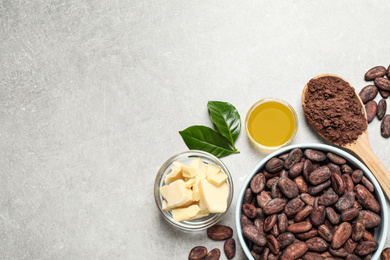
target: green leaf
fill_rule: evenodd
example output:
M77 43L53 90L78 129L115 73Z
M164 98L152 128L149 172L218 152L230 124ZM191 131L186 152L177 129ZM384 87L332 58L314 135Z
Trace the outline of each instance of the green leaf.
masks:
M194 150L200 150L208 152L214 155L219 158L233 153L240 153L236 150L233 150L230 146L228 141L220 134L216 131L208 127L199 125L195 125L187 128L184 130L179 132L183 139L189 149Z
M211 119L217 128L220 133L229 140L233 147L236 149L234 144L239 134L241 129L241 125L240 116L238 112L234 106L227 102L217 101L209 101L207 105L210 112Z

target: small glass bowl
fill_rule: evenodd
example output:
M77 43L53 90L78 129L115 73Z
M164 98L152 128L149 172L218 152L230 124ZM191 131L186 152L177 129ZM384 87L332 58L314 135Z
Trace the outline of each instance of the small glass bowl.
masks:
M297 132L298 128L298 117L294 109L290 104L283 100L276 98L267 98L260 100L253 105L252 106L249 110L246 115L245 122L245 126L246 134L253 144L260 148L264 150L276 150L289 144L294 138ZM293 131L290 138L285 142L277 146L267 146L257 142L253 137L250 132L248 126L249 120L254 110L259 106L270 102L275 102L283 105L284 106L292 113L294 122L294 126Z
M162 166L158 172L155 180L154 191L155 201L158 208L165 220L167 220L169 223L178 228L187 231L196 231L203 230L217 223L228 210L231 204L234 192L233 181L230 173L226 166L223 163L223 162L213 155L209 153L201 151L195 150L190 150L175 155L168 159ZM162 204L163 198L160 193L160 189L165 183L164 179L167 174L171 171L171 167L174 161L178 161L188 165L190 165L191 161L196 158L201 158L206 165L210 163L221 168L221 172L222 172L228 175L227 182L229 185L229 191L227 201L227 210L223 213L211 213L207 216L202 218L191 220L179 222L174 221L171 211L167 211L162 209Z

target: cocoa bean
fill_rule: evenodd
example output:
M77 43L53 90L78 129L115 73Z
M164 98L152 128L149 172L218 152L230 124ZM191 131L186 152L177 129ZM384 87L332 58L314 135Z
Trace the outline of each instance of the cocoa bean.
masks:
M312 228L312 224L310 222L304 221L302 222L300 222L292 224L288 226L287 231L295 234L296 233L303 233L308 231Z
M344 259L347 260L363 260L361 258L354 254L348 254L346 258Z
M307 252L302 256L302 260L323 260L326 259L319 254L320 253L311 252L307 251L309 252Z
M331 180L329 180L321 184L314 186L309 186L308 193L313 196L316 195L321 192L325 189L329 187L331 184Z
M340 212L341 212L350 208L351 208L355 199L355 193L352 191L348 191L341 197L335 205L336 209Z
M268 258L270 251L268 247L266 247L263 251L261 255L261 260L263 260L268 259Z
M273 254L278 254L280 249L279 244L276 238L272 235L268 235L266 238L267 240L267 244L266 244L270 250Z
M265 219L264 223L264 227L263 227L265 232L269 232L273 227L276 223L278 218L278 215L276 214L274 214L269 216Z
M355 208L359 209L357 210L362 210L363 209L361 205L355 200L352 207Z
M360 183L361 179L362 181L363 175L363 171L359 169L358 169L356 170L355 170L351 176L353 183L356 184Z
M390 80L390 64L387 69L386 74L387 78L389 78Z
M310 251L319 252L323 252L328 249L329 245L325 240L319 237L314 237L307 240L306 241L307 246Z
M299 190L296 184L291 180L287 178L280 178L278 182L278 186L280 190L287 198L291 199L297 197L299 194Z
M290 153L287 153L280 155L278 158L283 160L284 161L288 158L289 154Z
M303 154L301 149L297 148L296 148L291 151L286 159L284 164L284 168L288 170L289 169L296 163L300 162Z
M378 88L374 85L368 85L362 89L359 93L359 96L362 101L364 104L371 100L372 100L377 96L378 92Z
M318 227L318 232L319 236L323 238L325 240L329 242L331 242L333 237L333 234L331 230L324 224Z
M299 233L295 234L295 237L298 239L305 241L313 237L314 237L318 236L318 230L313 228L314 229L312 229L308 231L303 233Z
M264 209L264 208L272 199L272 198L269 192L263 190L263 191L259 192L261 193L256 196L256 198L257 202L260 207Z
M367 117L367 122L370 123L375 117L377 113L377 105L376 101L372 100L365 104L365 108Z
M256 219L254 222L254 226L259 230L262 235L265 235L264 226L264 221L260 220L261 219Z
M341 172L340 166L337 165L333 163L328 163L327 165L328 167L332 173L336 173L341 176L342 175Z
M275 157L271 159L266 163L265 168L269 173L274 173L278 172L283 169L284 163L284 161L278 158L275 158Z
M358 243L354 241L350 238L345 242L345 243L343 247L348 253L352 253L355 249Z
M280 258L281 252L279 252L279 253L275 255L276 254L271 253L269 254L268 259L269 260L279 260Z
M306 149L304 152L305 157L312 161L313 162L320 162L324 161L327 157L326 154L320 151L312 149Z
M269 189L271 189L273 184L278 182L279 178L280 177L272 177L274 178L270 178L266 183L266 187Z
M220 258L220 254L221 256L220 250L217 248L215 248L209 252L204 259L205 260L219 260Z
M191 260L202 260L207 254L207 248L203 246L196 246L198 247L194 247L190 252L188 259Z
M352 232L352 226L348 222L344 222L339 225L334 234L333 237L331 244L331 245L333 249L337 249L341 247L348 239L351 236Z
M288 219L285 213L282 213L278 215L278 228L280 233L285 233L287 231L288 223Z
M388 91L386 91L379 89L379 92L383 99L387 99L390 95L390 92Z
M252 249L255 253L260 254L261 254L265 248L265 246L259 246L255 244L254 243Z
M390 115L388 114L386 114L383 119L381 123L380 130L381 128L381 135L386 138L390 137Z
M305 206L305 203L298 197L296 197L288 202L285 207L284 212L287 216L288 217L294 216L297 213Z
M332 173L331 177L332 185L332 186L334 190L337 195L342 196L345 192L345 185L343 180L341 176L342 175L340 175L336 173Z
M381 254L381 260L390 260L390 247L388 247L384 249ZM390 69L390 66L389 67Z
M266 238L256 227L251 225L248 225L243 228L243 235L256 244L260 246L264 246L266 243Z
M232 237L233 233L232 227L231 229L230 227L223 225L213 225L207 229L207 234L210 239L217 240L225 240L231 237Z
M310 219L312 224L316 226L320 226L321 225L325 222L326 214L325 206L321 205L315 208L314 209L310 215Z
M355 188L356 198L359 203L364 207L376 213L380 212L381 208L379 204L373 195L367 188L362 185L358 184Z
M253 223L246 215L242 214L241 213L240 222L242 227L246 226L247 225L253 225Z
M387 70L386 69L384 66L376 66L372 68L365 73L364 77L366 81L370 81L375 79L375 78L384 76L385 75Z
M254 251L253 249L251 252L251 254L255 260L262 260L263 259L261 255L262 254L259 254L255 252Z
M276 223L271 230L270 232L272 236L273 235L275 237L279 236L280 232L279 231L278 226Z
M329 253L334 256L339 257L345 258L348 254L348 253L344 248L334 249L330 247L329 248Z
M256 218L263 220L264 220L264 213L262 208L258 207L257 209L256 207Z
M379 226L379 225L381 221L381 217L373 212L372 212L368 210L361 210L359 213L359 215L356 220L357 221L363 221L363 226L364 224L365 229L375 228L375 227Z
M234 257L236 253L236 244L234 239L232 238L230 238L226 240L224 244L224 252L227 258L230 259L234 258Z
M245 192L243 203L251 204L249 203L251 203L253 198L253 194L251 188L247 188Z
M263 172L263 175L267 178L265 179L270 179L276 177L278 177L280 173L281 172L271 173L270 173L265 170L263 170L262 174Z
M349 174L349 175L353 173L353 169L347 164L342 164L340 168L342 173L345 174Z
M264 189L266 181L264 175L261 173L257 173L252 179L250 183L250 186L253 193L259 193Z
M375 78L374 82L377 87L381 90L388 91L390 91L390 80L385 78L380 77L376 77L378 78Z
M372 194L375 190L375 188L373 184L364 176L363 177L361 181L361 182Z
M346 164L346 160L342 157L330 152L327 153L327 158L332 162L335 164L341 165Z
M310 215L314 208L312 207L314 206L308 205L306 206L294 216L296 217L294 218L295 222L300 222L304 220L304 219Z
M315 170L310 174L309 179L310 183L314 185L317 185L326 182L331 177L331 173L329 168L327 166L323 166Z
M338 195L334 192L333 191L331 192L324 192L324 194L319 197L318 198L318 204L326 206L329 206L335 204L338 200L339 199ZM336 174L335 174L335 175L339 176ZM341 177L340 178L341 180Z
M385 99L381 99L378 103L377 110L377 118L380 120L382 120L386 113L387 108L387 104Z
M304 162L300 162L295 164L289 169L288 176L293 179L294 178L295 178L299 175L300 175L303 169Z
M360 243L359 243L355 249L355 254L357 254L359 256L364 256L369 254L375 251L378 247L378 243L375 241L364 241Z
M305 254L308 250L308 246L303 242L295 242L287 247L283 252L280 258L280 260L294 260L299 258Z
M274 198L276 199L273 199L266 204L264 208L263 206L263 210L265 214L269 215L282 212L283 211L285 206L286 206L286 200L278 198Z
M277 241L278 241L280 249L283 249L295 242L295 238L293 234L289 232L287 232L282 234L277 237Z
M242 209L243 213L249 218L253 218L252 219L256 217L257 215L256 207L251 204L243 204Z
M376 239L374 237L369 231L365 230L363 236L363 240L366 241L376 241Z
M282 198L282 194L279 189L278 187L278 183L274 183L271 189L271 197L274 198Z
M289 178L288 173L288 171L284 169L282 170L281 171L279 175L280 178Z
M328 206L325 210L326 212L326 216L329 221L334 225L338 224L340 221L340 215L337 214L333 208L329 207Z
M353 191L354 187L354 184L350 175L351 174L342 174L342 178L345 186L345 191Z
M348 209L342 212L340 216L341 217L341 221L346 222L346 221L350 221L356 218L359 214L359 210L355 208L351 208L349 209Z
M303 177L307 182L309 181L309 177L311 173L314 169L313 168L312 162L308 159L304 161L303 170Z

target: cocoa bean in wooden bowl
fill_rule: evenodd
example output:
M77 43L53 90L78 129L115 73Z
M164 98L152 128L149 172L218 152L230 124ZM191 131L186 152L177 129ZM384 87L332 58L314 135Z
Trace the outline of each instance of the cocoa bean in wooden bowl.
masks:
M329 145L309 143L289 146L276 151L266 157L258 163L247 177L243 184L238 196L235 216L238 238L244 252L248 259L279 259L283 260L306 259L341 259L347 257L351 259L366 259L370 256L374 259L379 259L384 246L388 228L388 217L386 201L382 190L374 176L360 160L348 153L340 149Z

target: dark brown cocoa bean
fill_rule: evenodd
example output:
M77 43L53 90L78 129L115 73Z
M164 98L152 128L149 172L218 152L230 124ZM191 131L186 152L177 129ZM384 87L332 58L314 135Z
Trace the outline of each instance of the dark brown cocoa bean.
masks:
M363 221L364 228L367 229L373 228L378 227L381 221L381 217L373 212L372 212L368 210L361 210L357 219L358 222L360 220Z
M307 193L308 191L308 186L306 182L303 177L303 176L299 175L301 176L296 177L293 181L294 181L298 188L300 193Z
M230 227L223 225L213 225L207 229L207 234L210 239L217 240L225 240L231 237L232 237L233 233L232 227L231 229Z
M287 232L282 234L277 237L277 241L278 241L280 249L283 249L295 242L295 238L293 234L289 232Z
M333 249L337 249L341 247L350 237L352 233L352 225L347 222L342 222L337 228L333 236L332 243L331 241L331 245Z
M243 204L242 209L243 212L247 217L252 219L256 217L257 215L256 207L251 204Z
M360 183L361 179L362 181L363 175L363 171L360 169L356 169L358 170L355 170L351 176L353 183L356 184Z
M352 207L353 203L355 199L355 193L352 191L348 191L341 197L335 205L336 209L340 212L344 211Z
M390 137L390 115L388 114L386 115L385 115L381 123L380 130L381 128L381 135L386 138Z
M327 157L332 163L340 165L346 164L346 160L342 157L330 152L328 152L327 155Z
M386 113L387 108L387 104L385 99L381 99L378 103L377 110L377 118L380 120L382 120Z
M314 169L313 168L312 162L308 159L304 161L303 170L303 174L302 174L306 182L310 181L309 180L309 177L311 173Z
M379 203L377 201L373 195L365 186L358 184L355 188L356 198L359 203L364 207L376 213L380 212L381 208Z
M332 186L334 190L337 195L342 196L345 192L345 185L343 180L341 176L342 175L340 175L336 173L332 173L331 177L332 185Z
M283 211L285 206L286 206L286 200L278 198L275 198L270 201L264 206L263 210L265 214L269 215L282 212Z
M190 252L188 259L191 260L202 260L207 254L207 248L203 246L196 246L198 247L194 247Z
M348 253L344 248L334 249L330 247L329 248L329 253L334 256L338 257L342 257L343 258L347 256L348 254Z
M346 258L344 259L347 260L363 260L361 258L354 254L348 254Z
M375 188L371 181L369 181L364 175L361 181L361 182L372 194L375 190Z
M377 96L378 92L378 88L374 85L367 85L359 92L359 96L362 101L364 104L371 100L372 100Z
M325 240L329 242L331 242L333 237L333 234L331 230L324 224L318 227L318 232L319 236L323 238Z
M259 230L259 229L254 226L250 225L248 225L243 228L243 235L256 244L260 246L264 246L266 243L266 238Z
M351 174L342 174L342 178L345 186L345 191L353 191L354 187L354 184L350 175Z
M349 209L348 209L342 212L340 216L341 217L341 221L346 222L346 221L350 221L356 218L359 214L359 210L355 208L351 208Z
M306 149L304 152L305 157L312 161L313 162L320 162L324 161L327 157L326 154L320 151L312 149Z
M300 162L295 164L289 169L288 175L291 179L295 178L302 173L303 167L304 162Z
M278 226L276 223L271 230L270 233L272 235L275 237L279 236L280 232L279 231Z
M318 204L320 205L329 206L335 204L337 202L339 197L338 196L335 192L329 192L325 191L324 194L318 197ZM337 173L336 175L338 176ZM340 178L341 180L341 177Z
M314 209L310 215L310 219L311 223L315 226L319 226L323 224L325 222L326 214L325 206L321 205L315 208Z
M326 210L326 216L329 221L334 225L338 224L340 221L340 215L337 214L333 208L329 207L328 207L324 210Z
M250 183L250 187L253 193L259 193L264 189L266 181L264 175L261 173L257 173L252 179Z
M355 254L357 254L359 256L364 256L374 252L378 247L378 243L375 241L364 241L360 243L359 243L355 249Z
M353 169L347 164L342 164L344 165L341 165L340 169L342 173L343 174L347 174L351 175L353 173Z
M336 173L341 176L342 175L341 172L340 166L337 165L333 163L328 163L327 165L328 167L332 173Z
M242 227L246 226L247 225L253 225L253 223L245 214L241 214L240 221Z
M307 246L308 244L308 248L310 251L317 252L323 252L328 249L329 245L325 240L319 237L314 237L307 240L306 241Z
M278 228L280 233L285 233L287 231L288 223L288 219L285 213L282 213L278 215Z
M204 259L205 260L219 260L220 258L221 253L219 249L217 248L215 248L209 252Z
M274 183L271 189L271 197L274 198L282 198L282 194L279 189L278 187L278 183Z
M345 242L345 243L343 247L348 253L352 253L355 249L358 243L354 241L350 238Z
M261 219L256 219L254 222L254 226L259 230L262 235L265 235L264 226L264 221L260 220Z
M276 223L278 218L278 215L276 214L274 214L269 216L265 219L264 223L264 227L263 227L265 232L269 232L273 227Z
M379 89L379 92L383 99L387 99L390 95L390 92L388 91L386 91Z
M313 196L316 195L321 192L325 189L329 187L331 184L331 180L329 180L321 184L314 186L309 186L308 193Z
M272 199L272 198L269 192L262 190L264 191L262 191L256 196L257 202L260 207L264 209L264 208Z
M262 209L263 208L258 208L260 207L256 208L256 218L263 220L264 220L265 216L264 217L264 213Z
M232 238L230 238L226 240L224 244L224 252L227 258L230 259L234 258L234 257L236 253L236 244L234 239Z
M310 215L314 208L312 207L314 206L308 205L306 206L296 214L294 219L296 223L297 222L300 222L304 220L304 219Z
M289 169L296 163L300 162L303 154L301 149L297 148L296 148L291 151L286 159L284 164L284 168L288 170Z
M388 247L384 249L381 254L381 260L390 260L390 247ZM390 69L390 66L389 67Z
M329 168L327 166L323 166L315 170L310 174L309 179L310 183L314 185L317 185L326 182L331 177L331 173Z
M272 235L268 235L266 238L267 240L267 244L266 244L267 246L273 254L278 254L280 250L279 244L276 238Z
M276 177L278 177L280 173L281 172L271 173L270 173L265 170L263 170L263 175L264 175L266 179L270 179Z
M283 169L284 163L284 161L278 158L275 158L275 157L271 159L266 163L265 168L269 173L274 173L278 172Z
M376 241L376 239L374 237L369 231L365 230L363 236L363 240L366 241Z
M375 78L374 82L377 87L378 87L378 89L386 91L390 91L390 80L385 78L380 77L376 77L378 78Z
M306 254L302 256L302 260L324 260L325 258L318 253L313 252L309 252L309 251L305 253Z
M303 242L295 242L287 247L283 252L280 258L280 260L294 260L299 258L305 254L308 250L308 246Z
M305 203L298 197L296 197L288 202L285 207L284 212L287 216L288 217L294 216L297 213L305 206Z
M299 194L299 190L296 184L291 180L287 178L280 178L278 182L278 186L280 190L287 198L291 199L297 197Z
M303 201L307 204L313 206L314 204L315 198L310 195L307 193L302 193L300 196L300 197L302 200Z
M245 193L243 203L251 204L250 203L252 202L253 196L252 190L249 188L247 188Z
M307 221L302 221L304 222L300 222L292 224L288 226L287 231L295 234L298 233L303 233L308 231L312 228L312 224L311 223Z
M271 189L273 184L278 182L279 178L280 177L274 177L270 179L266 182L266 187L269 189Z
M372 100L365 104L365 108L367 117L367 122L370 123L375 117L377 113L377 105L376 101Z
M313 237L314 237L318 236L318 230L314 228L308 231L303 233L299 233L295 234L296 239L303 240L301 241L305 241Z
M365 73L364 77L366 81L370 81L373 80L378 77L383 77L386 73L386 68L383 66L376 66L372 68Z

